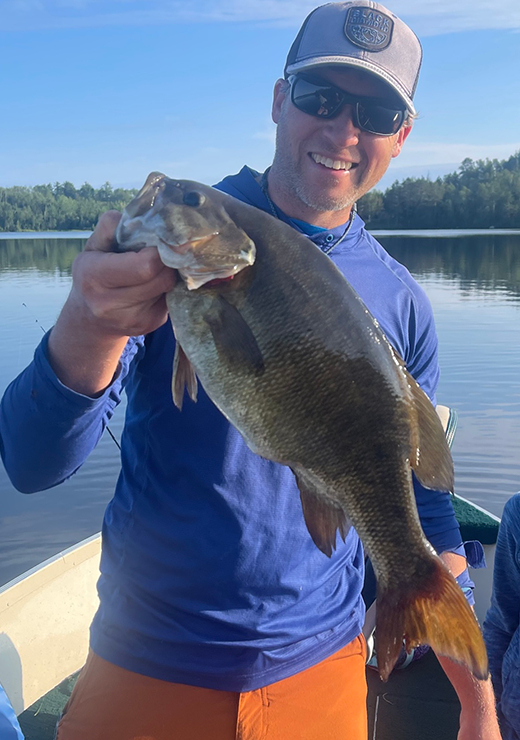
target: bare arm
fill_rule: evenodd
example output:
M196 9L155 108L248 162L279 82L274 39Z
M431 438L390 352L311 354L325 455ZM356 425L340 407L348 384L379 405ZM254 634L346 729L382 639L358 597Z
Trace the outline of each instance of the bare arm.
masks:
M501 740L501 736L496 715L494 695L490 677L485 681L480 681L474 678L466 668L442 656L437 656L442 667L453 686L459 698L461 705L460 728L457 740Z
M139 252L113 253L115 230L122 214L111 210L103 215L83 251L76 259L73 266L73 287L49 338L49 360L54 371L64 385L82 394L93 397L101 393L110 383L116 371L121 354L129 337L149 333L163 324L168 316L164 296L175 284L175 272L163 265L155 248L146 248Z
M496 715L494 694L490 677L485 681L479 681L472 675L468 669L443 656L437 655L438 659L443 669L454 688L461 704L460 728L457 740L500 740L501 736ZM444 552L440 556L455 577L461 574L467 565L464 557L450 552Z

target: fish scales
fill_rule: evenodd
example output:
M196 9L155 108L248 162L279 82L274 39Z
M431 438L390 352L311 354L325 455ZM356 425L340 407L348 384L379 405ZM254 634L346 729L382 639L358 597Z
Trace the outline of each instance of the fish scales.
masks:
M487 675L487 658L478 625L458 586L424 537L418 517L412 483L412 467L423 485L452 491L454 470L442 427L429 400L406 369L363 302L329 258L307 239L273 217L218 191L195 182L172 180L154 172L123 215L116 237L122 250L156 245L165 264L178 269L181 279L166 298L177 342L173 386L175 403L181 408L185 387L195 400L197 376L210 398L242 435L253 452L290 467L296 476L307 528L317 546L329 557L336 546L338 533L344 538L352 522L371 558L378 579L377 618L378 659L381 677L386 680L397 658L403 637L408 648L424 642L467 666L481 679Z

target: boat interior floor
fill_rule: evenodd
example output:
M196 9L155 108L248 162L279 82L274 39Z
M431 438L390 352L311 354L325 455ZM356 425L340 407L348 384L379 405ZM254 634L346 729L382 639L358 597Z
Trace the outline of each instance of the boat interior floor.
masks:
M377 670L367 667L368 699L368 740L456 740L459 727L460 704L453 688L433 652L429 650L425 655L402 670L394 670L385 684L380 678Z
M80 671L63 680L59 685L39 699L22 713L18 718L25 740L54 740L56 724L71 694Z

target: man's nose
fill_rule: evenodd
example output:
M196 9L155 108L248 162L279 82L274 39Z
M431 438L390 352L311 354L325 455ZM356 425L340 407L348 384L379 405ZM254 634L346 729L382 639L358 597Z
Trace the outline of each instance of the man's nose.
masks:
M345 147L354 145L358 143L360 133L361 129L356 125L353 105L345 104L341 109L338 115L331 119L327 119L326 133L336 146L341 147Z

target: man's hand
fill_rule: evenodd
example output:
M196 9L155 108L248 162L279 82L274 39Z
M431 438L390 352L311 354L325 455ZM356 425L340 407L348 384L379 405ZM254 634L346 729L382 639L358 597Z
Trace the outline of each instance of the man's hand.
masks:
M118 253L113 251L115 246L115 231L122 215L115 211L110 211L102 215L96 229L85 245L85 249L76 259L73 265L73 288L71 294L76 309L80 311L93 330L119 338L149 333L163 324L167 318L167 310L164 296L175 284L175 271L163 265L156 248L149 247L137 252Z
M62 383L76 391L91 396L99 395L110 383L116 370L121 353L129 337L154 331L167 320L167 311L164 294L174 287L176 280L175 271L163 265L155 248L146 248L138 252L117 253L113 251L115 246L115 233L121 214L112 210L102 215L83 252L73 261L73 287L49 339L49 361Z

